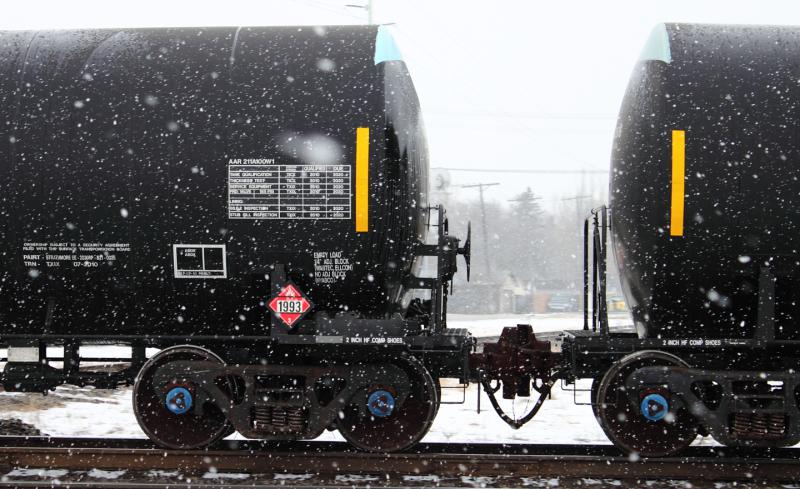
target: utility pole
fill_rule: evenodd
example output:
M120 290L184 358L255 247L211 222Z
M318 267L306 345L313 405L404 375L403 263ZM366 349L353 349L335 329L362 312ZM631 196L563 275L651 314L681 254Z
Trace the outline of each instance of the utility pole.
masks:
M582 202L587 199L591 199L593 195L578 195L576 196L562 199L562 201L575 201L576 223L576 229L581 228L584 218L582 212L583 208Z
M579 190L578 195L570 199L563 199L566 200L575 200L576 223L575 225L577 240L579 244L578 248L579 252L576 256L580 257L582 253L582 238L583 223L584 219L588 217L586 206L584 206L584 200L589 200L593 199L592 192L586 192L586 169L583 169L581 173L580 187ZM578 269L579 273L581 268L579 265Z
M344 6L354 8L358 8L366 10L368 23L369 25L373 25L373 0L367 0L367 3L365 5L353 4L347 4Z
M477 188L479 191L480 206L481 210L482 232L484 247L484 257L487 276L487 280L491 283L492 273L489 258L488 235L485 210L484 189L493 186L499 185L499 183L478 183L480 184L460 185L461 188Z
M523 227L523 232L527 234L535 234L537 231L538 217L541 213L541 210L535 202L542 199L534 195L530 187L527 187L527 190L521 194L518 198L508 199L508 202L518 203L522 206L530 207L520 209L524 211L529 215L520 214L517 218L522 218L535 216L537 220L532 223L524 221L524 224L533 224L530 228ZM526 280L530 291L535 290L536 286L535 273L535 262L538 251L535 247L530 247L526 250L526 254L533 257L533 262L521 258L519 262L522 265L520 269L522 273L515 274L517 278L521 277ZM523 220L517 220L516 225L519 226L523 224ZM514 211L512 209L512 216Z

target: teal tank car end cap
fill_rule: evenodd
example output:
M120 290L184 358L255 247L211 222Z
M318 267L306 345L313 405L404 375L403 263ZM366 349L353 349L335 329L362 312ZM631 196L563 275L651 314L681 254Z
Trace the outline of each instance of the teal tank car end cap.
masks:
M379 26L377 33L375 47L374 62L376 65L382 62L391 61L403 61L403 59L399 49L394 39L389 30L386 26Z
M652 31L639 57L639 61L646 61L650 60L661 61L670 64L672 61L669 36L665 24L662 23L655 26Z

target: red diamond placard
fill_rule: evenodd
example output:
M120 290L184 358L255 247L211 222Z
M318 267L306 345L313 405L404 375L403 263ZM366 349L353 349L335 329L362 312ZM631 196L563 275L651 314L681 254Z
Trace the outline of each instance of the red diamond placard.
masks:
M309 311L312 307L311 302L292 284L287 284L269 303L269 307L277 317L290 327Z

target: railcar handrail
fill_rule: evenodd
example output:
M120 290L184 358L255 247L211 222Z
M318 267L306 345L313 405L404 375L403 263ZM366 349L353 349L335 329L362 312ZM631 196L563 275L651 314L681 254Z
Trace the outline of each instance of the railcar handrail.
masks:
M591 328L593 332L597 332L599 327L600 333L604 335L608 334L607 285L607 249L609 220L608 218L609 208L604 205L590 210L590 216L584 220L583 245L584 254L583 261L584 268L583 273L583 288L584 330L589 330L589 284L591 279L592 296L591 301ZM590 220L591 222L592 250L592 271L590 280L589 267L589 242Z

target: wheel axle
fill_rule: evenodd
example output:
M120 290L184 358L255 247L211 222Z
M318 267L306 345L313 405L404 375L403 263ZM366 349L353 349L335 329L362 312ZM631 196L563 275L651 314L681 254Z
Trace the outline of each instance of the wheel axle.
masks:
M395 398L390 392L381 389L373 392L368 396L367 407L372 415L382 418L390 416L394 410L395 406Z
M667 400L660 394L654 393L648 395L642 399L640 406L641 413L647 420L655 422L659 421L665 418L669 410L669 405Z
M191 392L185 387L177 386L179 387L174 387L167 393L165 403L168 410L174 414L179 415L187 413L191 408L193 404L193 398Z

